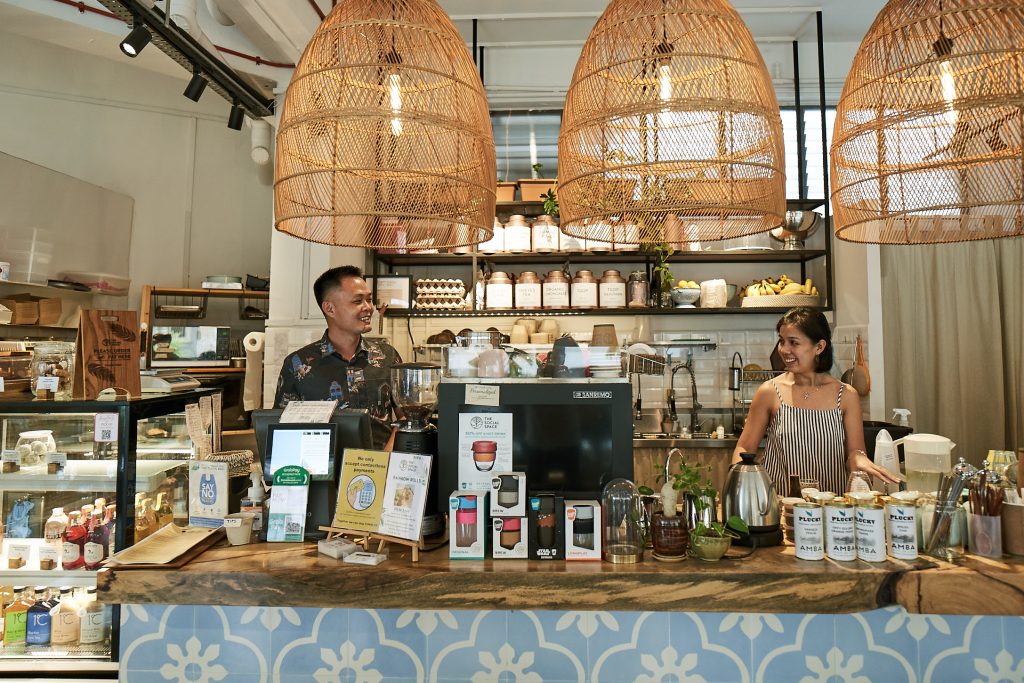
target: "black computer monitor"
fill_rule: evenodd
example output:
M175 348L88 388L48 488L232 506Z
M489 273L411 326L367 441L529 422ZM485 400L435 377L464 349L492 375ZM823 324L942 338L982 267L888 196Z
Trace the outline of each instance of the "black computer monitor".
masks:
M326 533L318 531L320 526L329 526L333 520L336 506L338 483L345 448L373 449L370 417L365 409L337 409L331 416L330 424L334 425L335 437L331 477L311 481L307 505L306 538L313 540L325 537ZM271 425L280 425L281 409L253 410L252 419L260 458L266 477L267 466L271 459L268 448L268 438L271 433ZM261 533L262 540L266 539L266 524ZM274 427L274 433L281 427Z
M269 424L266 439L266 454L264 460L264 476L269 482L277 470L288 465L296 465L304 467L309 473L311 481L333 481L336 468L336 446L337 424L330 423L283 423Z

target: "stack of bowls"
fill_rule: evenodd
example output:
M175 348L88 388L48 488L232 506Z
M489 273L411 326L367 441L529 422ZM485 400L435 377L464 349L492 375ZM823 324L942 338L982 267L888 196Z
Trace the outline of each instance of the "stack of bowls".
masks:
M794 511L793 506L797 503L804 502L802 498L796 497L783 497L781 501L783 513L782 516L782 526L786 540L790 542L794 542Z

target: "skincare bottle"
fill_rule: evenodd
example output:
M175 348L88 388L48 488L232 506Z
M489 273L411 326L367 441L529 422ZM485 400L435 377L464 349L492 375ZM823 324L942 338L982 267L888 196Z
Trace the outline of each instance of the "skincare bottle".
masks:
M108 521L104 524L107 528L108 548L108 557L114 554L115 550L115 536L117 523L116 520L116 507L115 503L110 505L106 506L106 518Z
M88 533L81 520L81 513L77 511L72 511L69 516L69 523L62 537L63 544L62 566L64 570L79 569L84 565L84 547Z
M50 517L45 524L44 530L45 542L56 547L60 547L62 535L68 524L68 518L62 507L54 507Z
M79 644L95 644L103 642L105 637L104 605L96 600L96 588L90 586L86 592L86 596L81 603L79 614L81 619L79 637Z
M23 645L26 641L27 619L27 612L34 602L28 595L24 586L16 586L14 590L14 597L11 603L4 606L3 642L5 647L9 647L13 645Z
M107 529L102 522L102 510L96 508L92 513L90 524L90 530L83 549L84 555L84 564L86 568L91 570L98 569L107 556L109 541L107 537Z
M245 497L241 499L240 512L249 512L254 514L252 531L255 536L262 530L265 508L265 495L261 473L256 464L250 474L251 484Z

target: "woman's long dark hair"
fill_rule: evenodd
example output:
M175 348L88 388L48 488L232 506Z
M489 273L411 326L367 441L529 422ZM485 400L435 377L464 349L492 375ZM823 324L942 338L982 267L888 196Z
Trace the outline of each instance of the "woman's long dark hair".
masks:
M789 310L781 317L775 329L778 333L783 325L794 326L815 343L823 339L826 343L825 349L818 355L815 370L819 372L829 372L833 365L833 348L830 328L827 320L823 313L819 310L807 307L798 307Z

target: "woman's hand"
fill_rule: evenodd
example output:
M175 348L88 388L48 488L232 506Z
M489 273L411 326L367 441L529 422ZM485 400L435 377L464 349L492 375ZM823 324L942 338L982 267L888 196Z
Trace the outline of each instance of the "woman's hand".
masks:
M857 471L863 472L871 476L882 480L891 484L895 484L906 479L901 474L895 474L890 471L875 464L867 455L865 451L861 450L856 450L848 460L848 469L851 473Z

